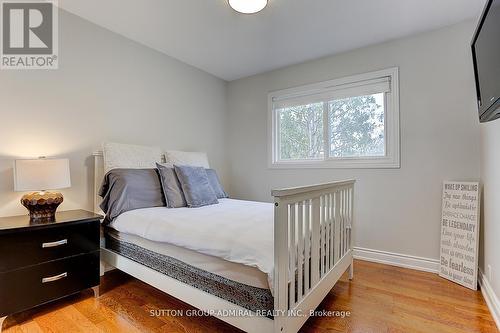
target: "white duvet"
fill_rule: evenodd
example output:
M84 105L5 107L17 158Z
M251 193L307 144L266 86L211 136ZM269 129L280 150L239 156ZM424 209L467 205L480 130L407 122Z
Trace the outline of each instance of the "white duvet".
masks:
M126 212L117 217L110 226L120 232L136 235L153 241L169 243L205 254L215 256L233 262L257 268L267 275L272 291L272 278L274 263L274 248L273 223L274 209L272 204L266 203L228 199L220 199L218 204L197 208L167 208L163 207L140 209Z

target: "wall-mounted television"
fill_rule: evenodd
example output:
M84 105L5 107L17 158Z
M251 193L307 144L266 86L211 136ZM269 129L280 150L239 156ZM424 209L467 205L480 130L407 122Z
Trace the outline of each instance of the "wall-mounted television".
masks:
M480 20L472 41L472 51L475 74L477 96L480 122L485 122L500 118L500 0L488 0Z

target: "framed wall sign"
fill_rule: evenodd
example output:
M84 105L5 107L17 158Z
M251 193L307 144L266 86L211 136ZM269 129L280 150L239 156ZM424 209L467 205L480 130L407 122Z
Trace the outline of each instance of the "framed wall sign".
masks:
M463 182L445 181L443 185L441 232L440 261L440 276L474 290L477 290L478 258L479 234L480 194L480 186L478 182Z

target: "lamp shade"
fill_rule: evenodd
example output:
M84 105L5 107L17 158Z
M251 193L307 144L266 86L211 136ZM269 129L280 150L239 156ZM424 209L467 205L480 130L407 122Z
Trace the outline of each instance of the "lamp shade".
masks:
M268 0L228 0L228 2L231 8L240 13L247 14L253 14L258 12L265 8L267 5Z
M68 159L31 159L29 160L16 160L14 167L14 191L30 191L53 190L71 187L69 161Z

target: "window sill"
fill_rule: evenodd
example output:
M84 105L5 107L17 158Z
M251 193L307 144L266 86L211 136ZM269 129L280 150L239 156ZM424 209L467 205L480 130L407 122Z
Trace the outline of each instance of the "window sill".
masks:
M270 162L268 168L271 169L400 169L400 162L398 159L384 158L372 158L370 159L349 159L335 160L313 161L286 161Z

